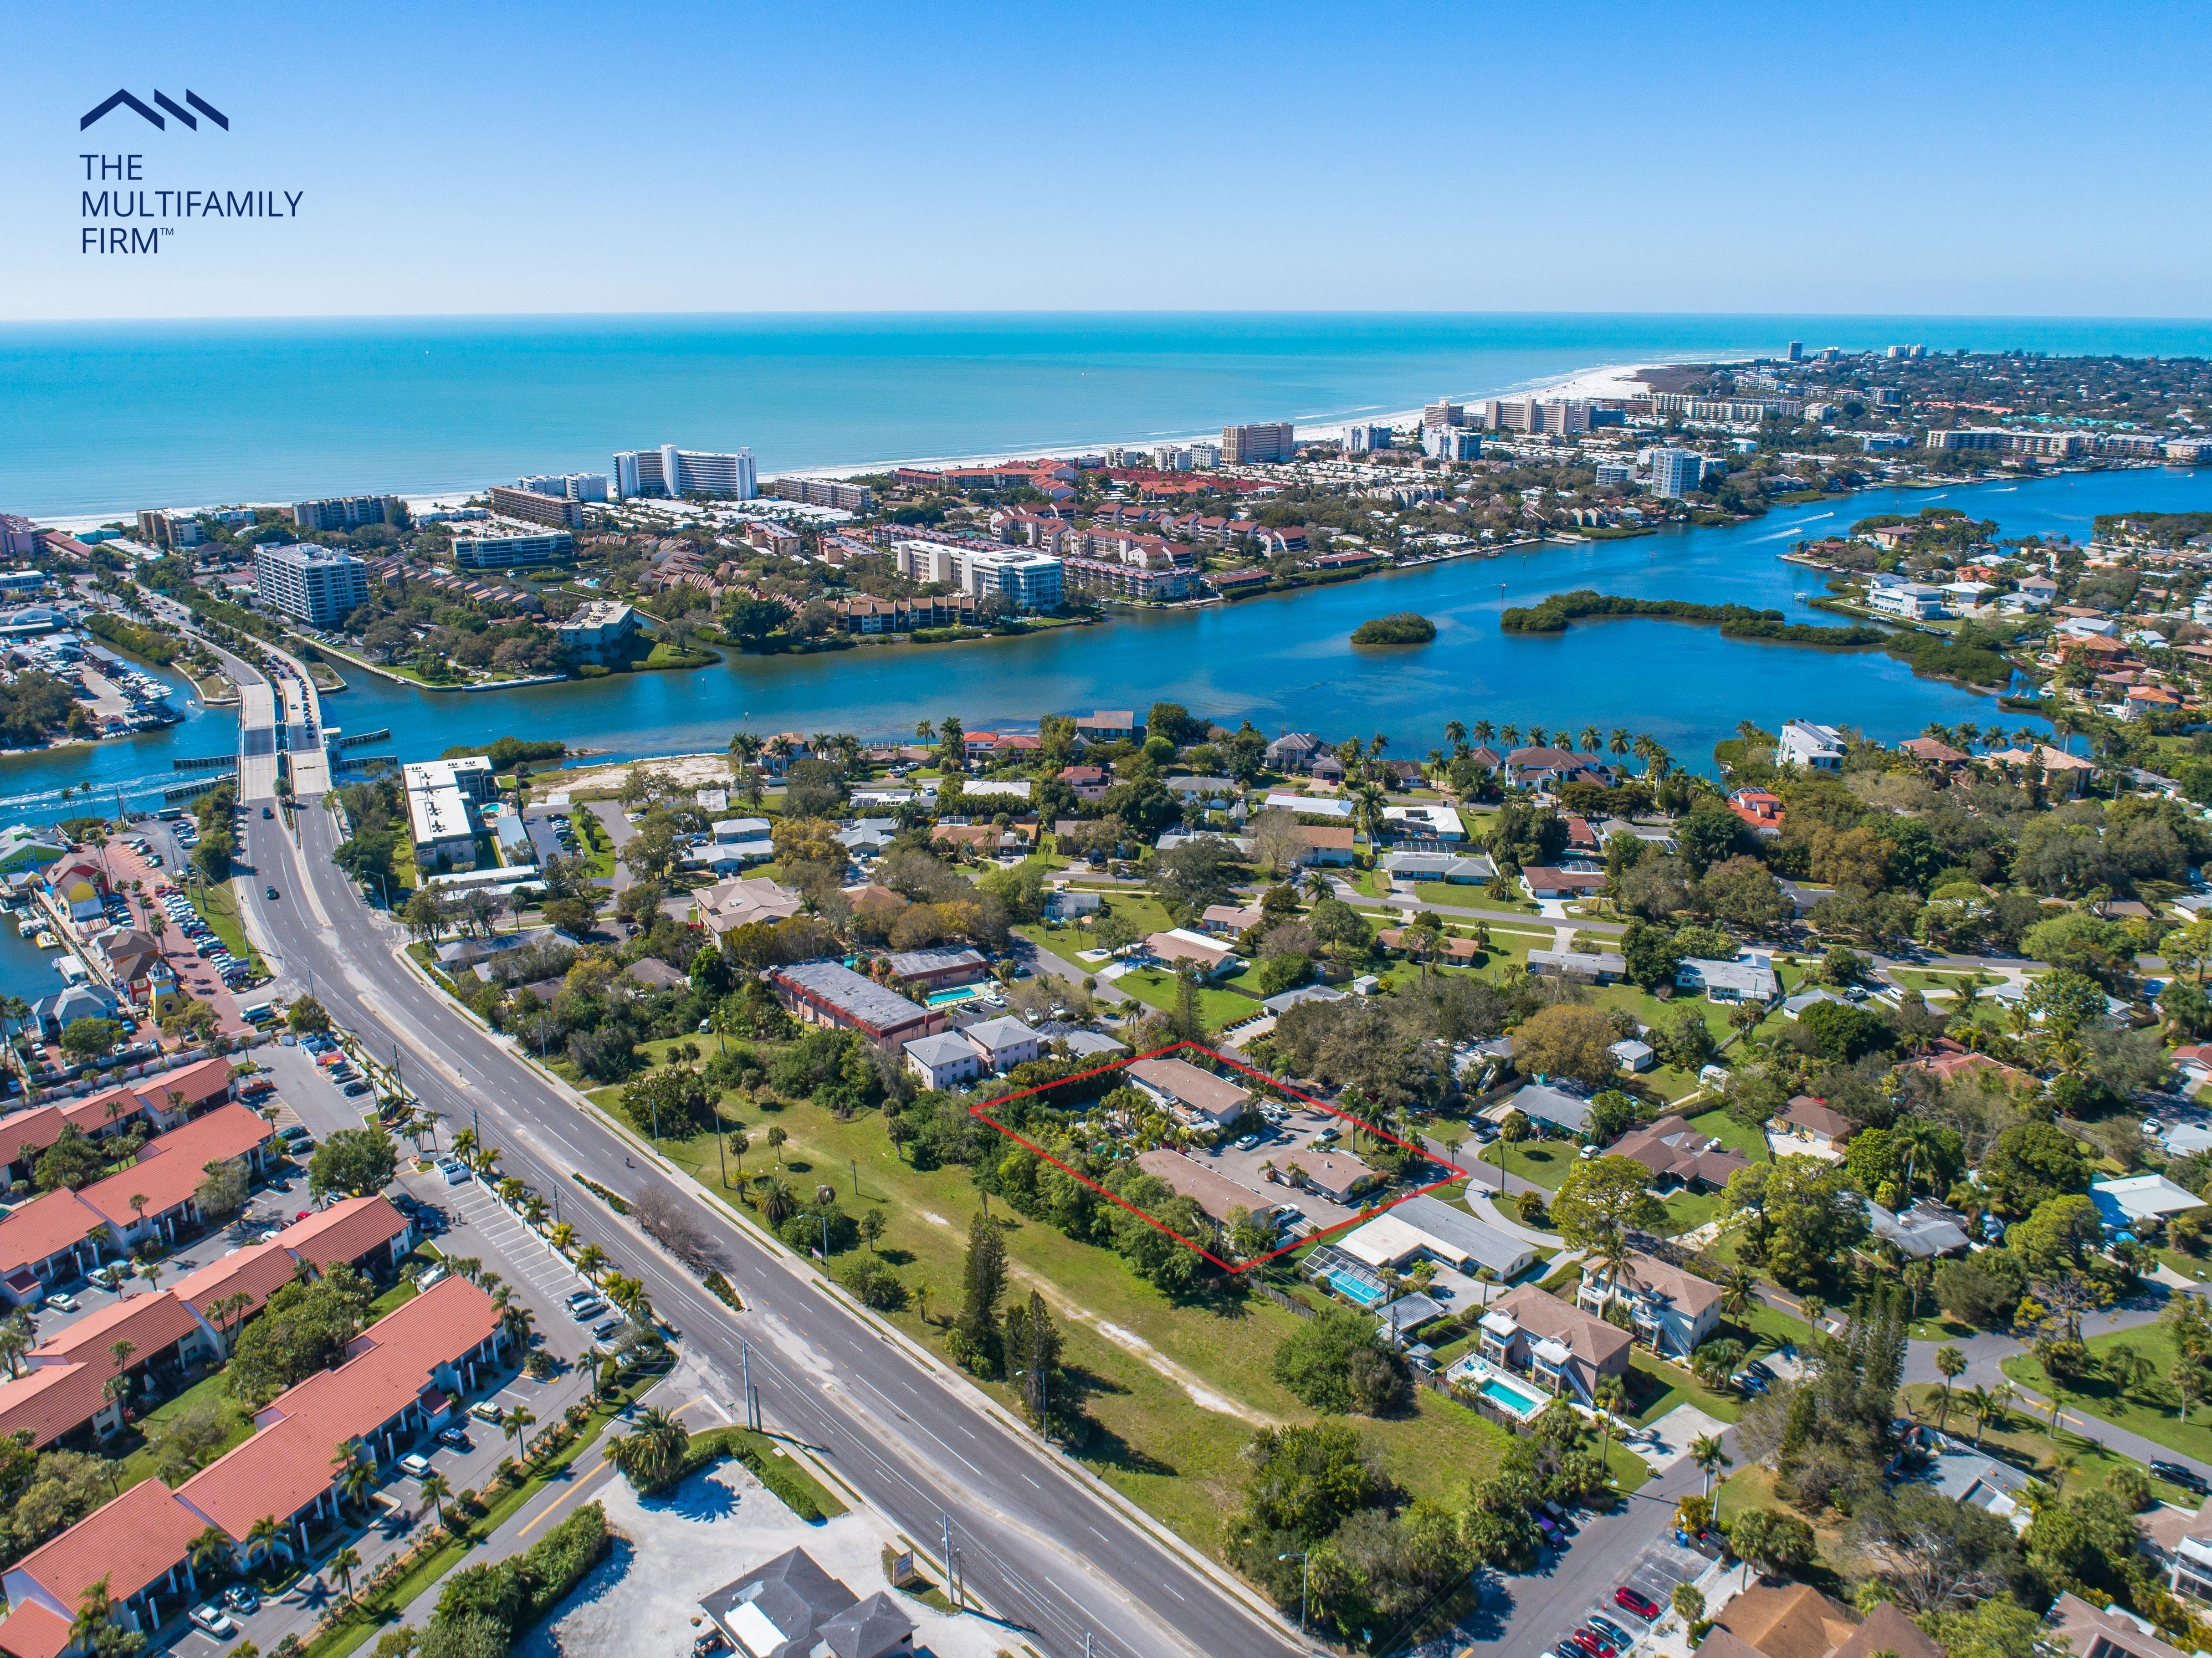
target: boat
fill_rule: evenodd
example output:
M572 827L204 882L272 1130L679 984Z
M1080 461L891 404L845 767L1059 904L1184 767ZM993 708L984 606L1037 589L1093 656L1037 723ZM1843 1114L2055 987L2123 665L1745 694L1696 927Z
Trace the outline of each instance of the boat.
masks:
M22 918L18 922L19 938L33 938L46 930L43 919L34 913Z
M43 950L53 950L61 948L61 941L58 936L50 930L41 930L37 934L34 941L37 948Z

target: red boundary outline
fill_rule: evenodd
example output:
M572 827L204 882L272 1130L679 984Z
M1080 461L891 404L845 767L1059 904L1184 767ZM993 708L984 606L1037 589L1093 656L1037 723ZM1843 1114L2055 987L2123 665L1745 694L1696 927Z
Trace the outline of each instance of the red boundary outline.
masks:
M1457 1171L1307 1237L1300 1238L1241 1264L1227 1261L1171 1229L990 1115L990 1108L1104 1073L1123 1071L1140 1060L1173 1055L1186 1048L1194 1049L1306 1104L1348 1122L1377 1138L1386 1139L1430 1162L1438 1161L1426 1151L1333 1105L1291 1088L1228 1055L1190 1040L1177 1042L1048 1084L983 1101L969 1108L970 1114L1234 1277L1279 1256L1346 1230L1384 1213L1413 1197L1425 1195L1466 1177Z

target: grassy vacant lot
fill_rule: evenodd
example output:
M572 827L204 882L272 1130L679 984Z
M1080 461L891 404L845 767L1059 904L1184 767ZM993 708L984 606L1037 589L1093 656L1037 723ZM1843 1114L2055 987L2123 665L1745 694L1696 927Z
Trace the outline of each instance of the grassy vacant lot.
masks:
M2057 1397L2067 1413L2081 1412L2134 1432L2200 1461L2212 1461L2212 1422L2200 1408L2184 1424L2176 1407L2122 1395L2111 1382L2100 1376L2056 1384L2031 1353L2021 1353L2002 1361L2006 1375L2048 1398ZM2087 1345L2099 1358L2119 1345L2130 1346L2150 1363L2160 1377L2173 1370L2179 1357L2170 1334L2160 1326L2148 1325L2091 1339Z
M1199 1546L1218 1552L1225 1515L1238 1503L1243 1475L1238 1455L1260 1424L1311 1420L1313 1414L1270 1378L1274 1348L1297 1324L1296 1315L1259 1297L1176 1303L1134 1276L1115 1254L1018 1216L1011 1218L1006 1240L1016 1294L1042 1289L1066 1332L1067 1365L1083 1379L1094 1431L1078 1454L1100 1474ZM882 1208L888 1222L879 1252L909 1286L930 1288L927 1323L915 1304L889 1316L912 1338L937 1349L959 1284L967 1229L980 1199L965 1169L917 1171L894 1155L875 1112L843 1122L811 1102L769 1109L740 1102L730 1108L732 1123L741 1115L755 1147L744 1161L750 1173L775 1167L763 1148L765 1127L780 1124L791 1137L782 1151L786 1177L799 1187L834 1182L848 1211ZM1457 1502L1469 1474L1497 1456L1504 1431L1457 1405L1422 1390L1413 1412L1392 1421L1355 1420L1393 1476L1416 1494ZM667 1150L735 1207L743 1204L721 1186L712 1136ZM992 1381L977 1384L1012 1407L1011 1391Z
M1531 1139L1515 1144L1497 1140L1482 1152L1484 1160L1555 1193L1579 1157L1575 1143L1564 1140L1542 1141Z
M1686 1402L1723 1422L1735 1422L1743 1402L1733 1391L1714 1392L1697 1382L1687 1370L1659 1359L1639 1346L1632 1354L1631 1402L1633 1412L1631 1419L1639 1427L1650 1425Z
M1217 1030L1231 1023L1250 1017L1262 1011L1258 999L1226 990L1201 987L1196 994L1200 1015L1209 1031ZM1172 1011L1176 1005L1177 982L1175 975L1148 969L1128 972L1110 981L1114 987L1159 1011Z
M1990 1456L2073 1491L2100 1488L2109 1473L2124 1466L2148 1473L2142 1465L2109 1449L2096 1441L2061 1427L2054 1444L2047 1424L2018 1408L1980 1430L1978 1448ZM1934 1424L1943 1419L1943 1409L1936 1384L1911 1384L1901 1390L1905 1406L1918 1419ZM1976 1423L1954 1398L1945 1428L1952 1436L1973 1442L1976 1439ZM2194 1495L2153 1479L2152 1489L2161 1499L2192 1508L2200 1501ZM2061 1470L2053 1458L2070 1459L2070 1466Z
M1715 1108L1686 1119L1692 1128L1722 1141L1724 1146L1755 1162L1771 1160L1771 1153L1762 1132L1747 1127L1732 1118L1724 1108Z
M196 884L191 890L191 902L221 941L240 962L251 962L256 957L244 932L237 897L228 883L219 886Z
M1677 1190L1664 1200L1668 1219L1661 1230L1666 1236L1674 1236L1704 1225L1721 1212L1723 1199L1719 1193L1694 1193Z

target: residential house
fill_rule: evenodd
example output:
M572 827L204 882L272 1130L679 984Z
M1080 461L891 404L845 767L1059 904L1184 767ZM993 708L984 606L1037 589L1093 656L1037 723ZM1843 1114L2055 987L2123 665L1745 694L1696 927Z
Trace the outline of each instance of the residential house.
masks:
M1735 791L1729 798L1729 809L1757 835L1768 840L1778 837L1787 815L1781 799L1768 791L1754 787L1744 787Z
M1158 1148L1139 1153L1136 1160L1139 1169L1161 1181L1176 1193L1191 1198L1217 1224L1226 1224L1231 1211L1239 1207L1255 1216L1264 1213L1271 1206L1271 1199L1265 1194L1239 1182L1176 1150Z
M1180 927L1151 934L1143 944L1145 952L1158 961L1170 964L1192 962L1202 976L1213 977L1242 960L1231 950L1195 932Z
M1966 1219L1960 1212L1930 1197L1922 1199L1900 1213L1894 1213L1869 1199L1864 1201L1871 1235L1876 1244L1888 1244L1907 1260L1929 1260L1966 1253L1972 1238Z
M1618 982L1626 971L1625 957L1617 952L1589 952L1544 950L1529 951L1527 965L1531 975L1571 978L1597 986Z
M1677 1186L1691 1190L1717 1190L1723 1187L1735 1171L1748 1165L1747 1160L1703 1131L1693 1128L1680 1114L1671 1114L1623 1134L1607 1148L1608 1154L1630 1157L1644 1165L1661 1190Z
M1602 1316L1608 1303L1618 1298L1626 1303L1636 1336L1648 1343L1657 1356L1684 1363L1719 1327L1723 1295L1721 1287L1646 1254L1632 1253L1618 1280L1602 1261L1585 1260L1576 1304L1588 1312Z
M1301 1172L1303 1187L1340 1205L1349 1206L1384 1184L1382 1174L1352 1152L1332 1148L1326 1151L1312 1148L1297 1153L1293 1160Z
M1179 1058L1136 1060L1125 1072L1129 1081L1180 1121L1219 1127L1235 1121L1250 1108L1250 1096L1237 1084Z
M1386 805L1383 811L1387 834L1399 840L1459 842L1468 838L1458 811L1445 805Z
M1077 717L1075 723L1079 738L1085 742L1110 743L1133 741L1139 728L1133 710L1096 709L1090 715Z
M1348 827L1300 825L1297 832L1305 848L1298 862L1306 866L1349 866L1355 861L1356 832Z
M1783 726L1773 763L1778 768L1797 767L1808 771L1839 772L1846 747L1845 735L1837 727L1793 719Z
M884 1658L913 1653L915 1626L892 1597L880 1591L862 1600L800 1549L795 1548L700 1599L699 1607L734 1651L755 1658L810 1658L823 1653L836 1658Z
M1595 895L1606 887L1608 878L1602 870L1529 866L1522 870L1522 882L1530 896L1539 900L1572 900Z
M2158 1637L2143 1620L2118 1606L2100 1608L2069 1593L2062 1594L2045 1618L2044 1632L2051 1650L2069 1652L2073 1658L2184 1658L2179 1649ZM1921 1654L1900 1654L1900 1658L1921 1658Z
M800 893L764 878L726 879L692 894L697 920L720 938L739 926L785 920L799 914L803 903Z
M1592 1118L1588 1096L1565 1085L1554 1084L1541 1076L1518 1090L1509 1101L1510 1108L1520 1110L1524 1115L1571 1136L1580 1136L1588 1131Z
M1679 988L1702 990L1709 1001L1770 1005L1780 996L1780 979L1764 959L1724 962L1686 957L1678 964L1675 983Z
M1256 901L1244 905L1218 904L1209 906L1200 917L1200 926L1207 933L1218 938L1234 938L1250 928L1261 924L1266 919L1260 904Z
M1423 1257L1465 1273L1485 1272L1498 1281L1510 1280L1536 1260L1533 1247L1476 1219L1472 1214L1430 1195L1419 1195L1393 1206L1382 1214L1334 1240L1336 1248L1372 1267L1406 1270Z
M2174 1215L2203 1206L2203 1200L2162 1175L2149 1174L2093 1180L2088 1193L2109 1232L2115 1232L2162 1224Z
M1496 865L1487 854L1464 856L1448 852L1396 851L1383 854L1378 864L1395 881L1443 883L1451 884L1486 884L1496 878Z
M1885 1650L1900 1658L1942 1658L1942 1649L1929 1638L1894 1602L1883 1601L1863 1619L1855 1609L1804 1584L1762 1580L1726 1603L1698 1650L1704 1658L1870 1658Z
M1838 1152L1855 1129L1850 1121L1811 1096L1793 1096L1784 1112L1772 1120L1774 1131L1804 1141L1815 1149Z
M969 1043L988 1070L1001 1074L1040 1055L1041 1043L1036 1031L1019 1018L1006 1016L982 1021L965 1028L960 1034Z
M1492 1364L1529 1376L1552 1391L1595 1408L1597 1386L1603 1379L1626 1377L1632 1345L1629 1333L1528 1284L1511 1291L1492 1304L1478 1325L1478 1351Z
M821 1026L854 1030L883 1045L896 1046L915 1037L935 1033L945 1024L943 1014L919 1005L835 961L822 958L774 969L768 980L781 1004L797 1017Z
M1972 757L1968 754L1934 738L1923 737L1905 740L1898 744L1899 751L1943 770L1955 770L1966 765Z
M1310 732L1285 732L1268 744L1265 751L1265 762L1269 769L1291 774L1302 774L1310 770L1316 756L1325 752L1325 746L1319 738Z
M907 1068L921 1080L924 1087L933 1090L945 1090L977 1079L982 1062L976 1049L958 1033L943 1031L907 1041L902 1045Z

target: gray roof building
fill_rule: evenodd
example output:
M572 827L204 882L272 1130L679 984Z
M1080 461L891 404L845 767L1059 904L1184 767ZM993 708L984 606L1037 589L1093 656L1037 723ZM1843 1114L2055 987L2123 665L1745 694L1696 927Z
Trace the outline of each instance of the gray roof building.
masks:
M817 1023L856 1029L878 1041L901 1041L942 1025L942 1017L836 962L823 958L778 968L769 975L781 999Z
M700 1600L701 1608L741 1652L757 1658L810 1658L825 1625L860 1605L856 1595L800 1549L793 1549Z
M1347 993L1322 985L1307 985L1296 987L1265 999L1261 1005L1267 1011L1279 1016L1301 1003L1310 1001L1334 1001L1346 999Z
M1525 1114L1578 1135L1587 1131L1592 1116L1588 1098L1540 1080L1526 1085L1511 1096L1510 1104Z

